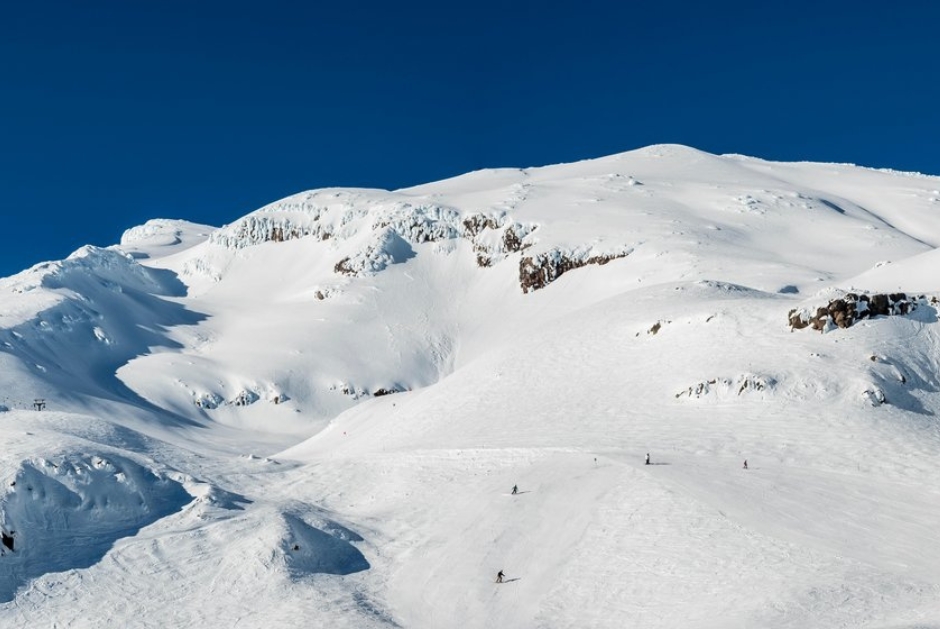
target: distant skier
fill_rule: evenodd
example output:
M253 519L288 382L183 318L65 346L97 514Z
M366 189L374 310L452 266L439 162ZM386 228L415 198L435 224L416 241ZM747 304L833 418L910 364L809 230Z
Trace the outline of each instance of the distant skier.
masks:
M512 494L513 495L519 494L518 493L518 489L517 485L514 485L511 492Z
M748 464L746 458L743 463L743 469L746 470L748 469Z
M496 583L503 583L504 573L501 569L497 574L496 581Z
M646 455L645 461L645 465L649 465L651 464L650 455L648 452Z

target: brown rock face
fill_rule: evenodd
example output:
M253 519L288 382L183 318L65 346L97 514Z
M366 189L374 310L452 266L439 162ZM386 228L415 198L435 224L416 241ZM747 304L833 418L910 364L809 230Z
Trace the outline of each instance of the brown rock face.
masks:
M816 315L810 316L805 310L794 309L789 311L788 318L791 329L802 329L809 326L818 331L824 331L830 322L841 329L851 327L856 321L876 316L907 315L916 308L917 301L904 293L882 294L871 295L848 293L842 298L831 300L827 306L816 308Z
M543 288L568 271L592 264L604 265L612 260L626 257L628 253L593 256L585 259L572 257L557 250L548 252L529 257L523 257L520 261L519 277L522 290L526 293Z

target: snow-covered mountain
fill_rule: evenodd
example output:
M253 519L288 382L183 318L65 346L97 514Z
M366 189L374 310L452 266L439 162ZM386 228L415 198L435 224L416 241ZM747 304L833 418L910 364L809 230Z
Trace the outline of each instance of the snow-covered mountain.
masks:
M84 247L65 260L42 264L0 281L0 421L4 421L0 502L0 626L375 627L940 627L940 489L940 305L940 178L844 165L772 162L665 144L590 161L537 168L488 170L404 190L324 189L289 196L220 228L159 219L130 230L111 248Z

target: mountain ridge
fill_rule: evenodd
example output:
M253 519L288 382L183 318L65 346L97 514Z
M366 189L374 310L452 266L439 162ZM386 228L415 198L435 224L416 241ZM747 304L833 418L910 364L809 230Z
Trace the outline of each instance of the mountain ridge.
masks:
M0 459L0 530L16 543L0 561L0 626L21 626L40 616L75 626L209 626L442 627L461 617L467 626L668 627L940 626L940 560L929 523L940 517L933 487L940 479L940 329L937 322L940 179L835 164L781 163L660 144L599 159L536 168L487 170L399 190L326 188L289 195L220 227L159 218L129 229L112 248L83 247L64 261L44 263L0 281L0 376L4 454ZM825 307L851 294L903 293L909 306L847 321ZM792 328L792 312L818 316L818 330ZM81 540L95 535L94 552L80 553ZM491 578L502 569L512 582L495 587Z

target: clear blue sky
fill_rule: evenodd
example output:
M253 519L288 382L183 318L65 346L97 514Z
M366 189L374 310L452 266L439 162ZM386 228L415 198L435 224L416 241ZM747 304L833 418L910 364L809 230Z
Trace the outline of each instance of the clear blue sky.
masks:
M715 153L736 152L772 159L835 161L940 174L940 3L931 1L730 2L628 1L379 2L114 0L81 2L36 0L0 4L0 205L3 221L0 275L8 275L43 260L63 258L83 244L114 245L124 230L152 218L181 218L220 226L288 193L324 186L403 187L486 167L541 165L605 155L656 143L682 143Z

